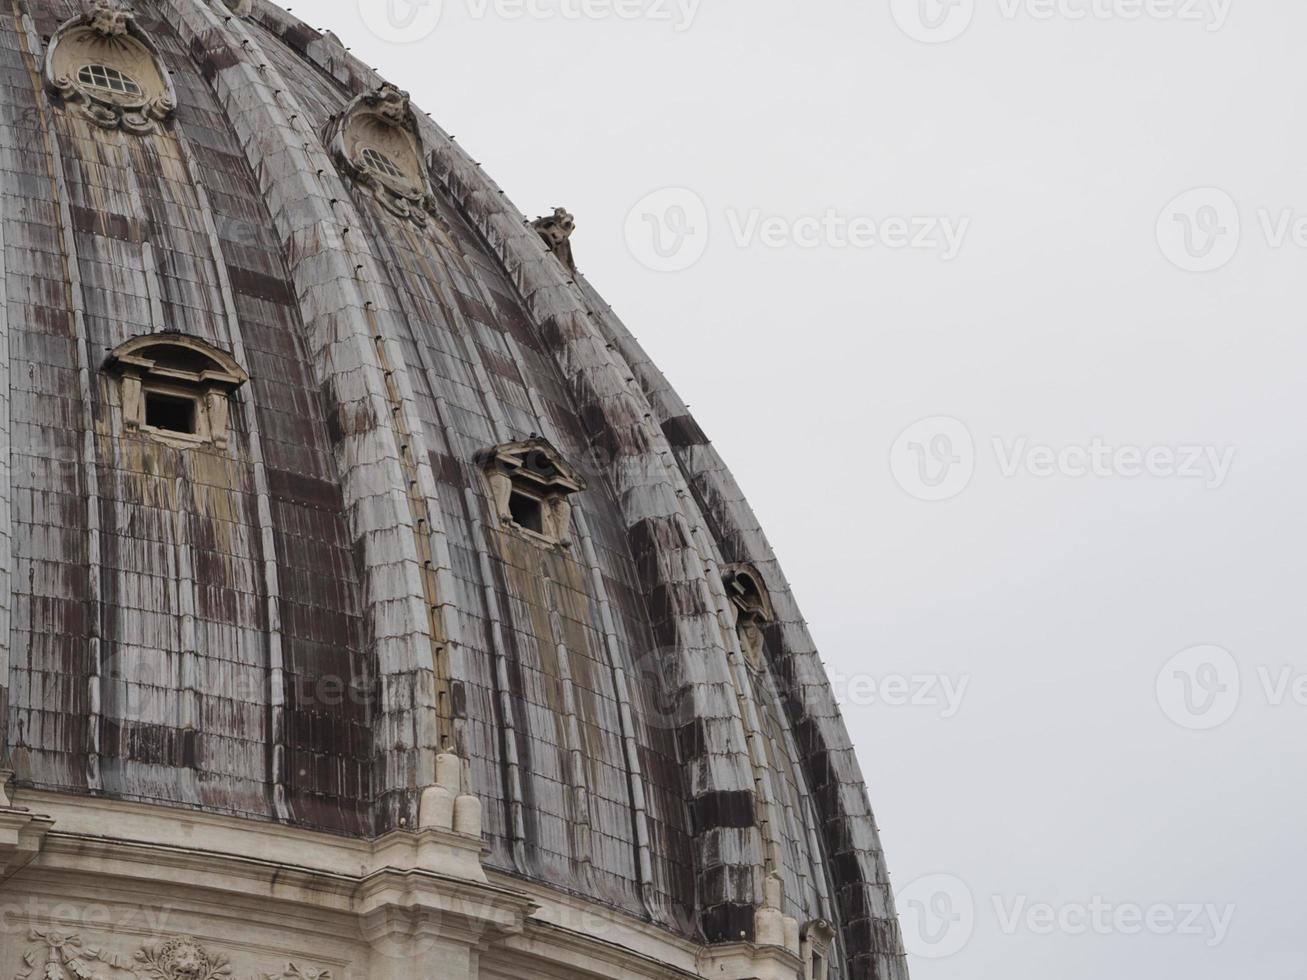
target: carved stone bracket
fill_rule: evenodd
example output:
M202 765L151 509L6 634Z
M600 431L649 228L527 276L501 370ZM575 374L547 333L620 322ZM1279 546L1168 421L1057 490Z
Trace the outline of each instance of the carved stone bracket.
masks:
M132 12L105 0L98 0L88 13L71 19L57 29L47 50L44 68L45 86L68 106L76 108L98 125L108 129L121 129L137 135L153 134L177 110L176 93L158 50L147 34L139 28Z
M549 249L570 272L575 272L576 268L570 239L575 230L575 217L564 208L555 208L554 215L536 218L532 225Z
M143 980L236 980L229 959L223 954L211 951L191 936L180 936L155 945L142 946L131 957L117 954L110 950L87 945L80 935L38 930L32 930L29 935L30 946L22 958L25 969L16 974L15 980L79 980L105 977L102 967ZM281 972L251 975L247 980L332 980L332 972L326 969L303 968L288 962Z

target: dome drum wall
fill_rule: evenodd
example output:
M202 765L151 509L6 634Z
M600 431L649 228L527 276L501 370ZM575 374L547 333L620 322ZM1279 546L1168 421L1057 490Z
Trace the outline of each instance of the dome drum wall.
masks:
M523 894L571 927L599 908L627 951L594 975L802 977L826 919L835 927L829 977L899 980L907 976L875 825L839 712L785 581L734 484L676 397L572 265L570 244L540 234L444 133L340 46L260 0L236 12L211 0L136 0L116 23L153 55L177 102L148 126L112 126L63 99L43 75L43 41L89 13L74 0L18 0L19 18L0 8L0 64L12 82L0 102L5 371L0 421L13 431L14 464L0 493L12 511L12 566L0 569L0 605L13 608L0 679L4 756L18 776L21 800L53 813L57 829L21 879L41 882L60 834L88 834L99 820L147 851L178 807L211 851L293 863L328 895L327 876L395 859L339 904L342 943L328 960L338 975L404 976L426 936L474 977L476 936L496 936L482 976L521 976L531 958L511 937L542 930ZM462 796L481 813L485 843L425 823L420 801L457 753ZM411 859L413 873L443 869L480 911L454 929L440 888L405 906L388 875ZM222 359L230 381L210 387L182 352L185 337ZM587 957L600 956L604 930L564 929ZM727 590L745 567L757 593L745 608ZM196 888L244 889L208 866ZM222 931L200 915L191 930L202 939ZM270 833L285 853L253 845L252 833ZM302 917L274 902L260 915ZM196 894L169 894L194 913Z

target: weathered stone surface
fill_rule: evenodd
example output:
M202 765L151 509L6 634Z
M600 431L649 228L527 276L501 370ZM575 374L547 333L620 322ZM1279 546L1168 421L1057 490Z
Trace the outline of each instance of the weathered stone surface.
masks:
M571 262L572 215L529 222L448 136L340 46L262 0L137 0L122 25L137 46L123 72L160 68L147 108L115 109L47 68L45 39L98 28L76 0L19 0L0 16L0 430L13 447L0 481L0 757L23 790L169 807L362 841L418 832L469 881L486 869L594 900L685 943L733 944L708 958L719 974L782 976L795 969L793 925L828 919L839 933L835 978L906 976L880 843L846 731L787 584L747 506L702 430ZM155 333L188 338L227 367L216 381L179 351L174 373L106 358ZM153 424L141 381L204 392L196 432ZM542 513L521 510L513 491L538 492ZM200 956L183 935L169 955ZM532 477L532 448L553 468Z

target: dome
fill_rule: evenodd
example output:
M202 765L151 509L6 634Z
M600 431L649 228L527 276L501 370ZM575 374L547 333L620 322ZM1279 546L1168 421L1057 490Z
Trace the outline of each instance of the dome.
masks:
M545 928L527 907L592 909L609 931L550 922L590 958L620 946L628 976L732 975L789 976L899 980L907 975L877 828L835 697L783 574L739 488L686 407L573 263L569 213L529 221L453 140L342 46L264 1L140 0L125 6L67 0L19 0L0 11L3 341L0 422L12 449L0 486L6 648L0 651L0 766L14 775L0 827L22 827L0 853L16 890L109 898L130 879L137 906L157 886L184 915L185 930L160 930L154 945L70 927L0 953L0 969L67 964L71 939L182 978L291 948L298 963L323 956L338 976L411 976L377 955L376 910L419 914L375 883L395 874L459 882L509 923L493 935L522 944ZM203 888L259 904L242 929L276 928L283 944L225 941ZM493 971L496 954L485 930L472 946Z

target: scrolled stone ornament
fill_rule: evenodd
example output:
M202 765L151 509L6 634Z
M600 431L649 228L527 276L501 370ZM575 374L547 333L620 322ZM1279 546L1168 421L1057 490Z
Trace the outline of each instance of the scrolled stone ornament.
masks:
M354 99L328 127L326 141L341 173L368 190L390 212L423 228L436 212L436 202L423 160L422 144L407 93L390 84L385 84Z
M64 105L77 110L100 127L142 136L156 134L177 109L177 97L158 50L128 9L99 0L89 12L66 22L57 29L47 50L44 68L45 87Z

